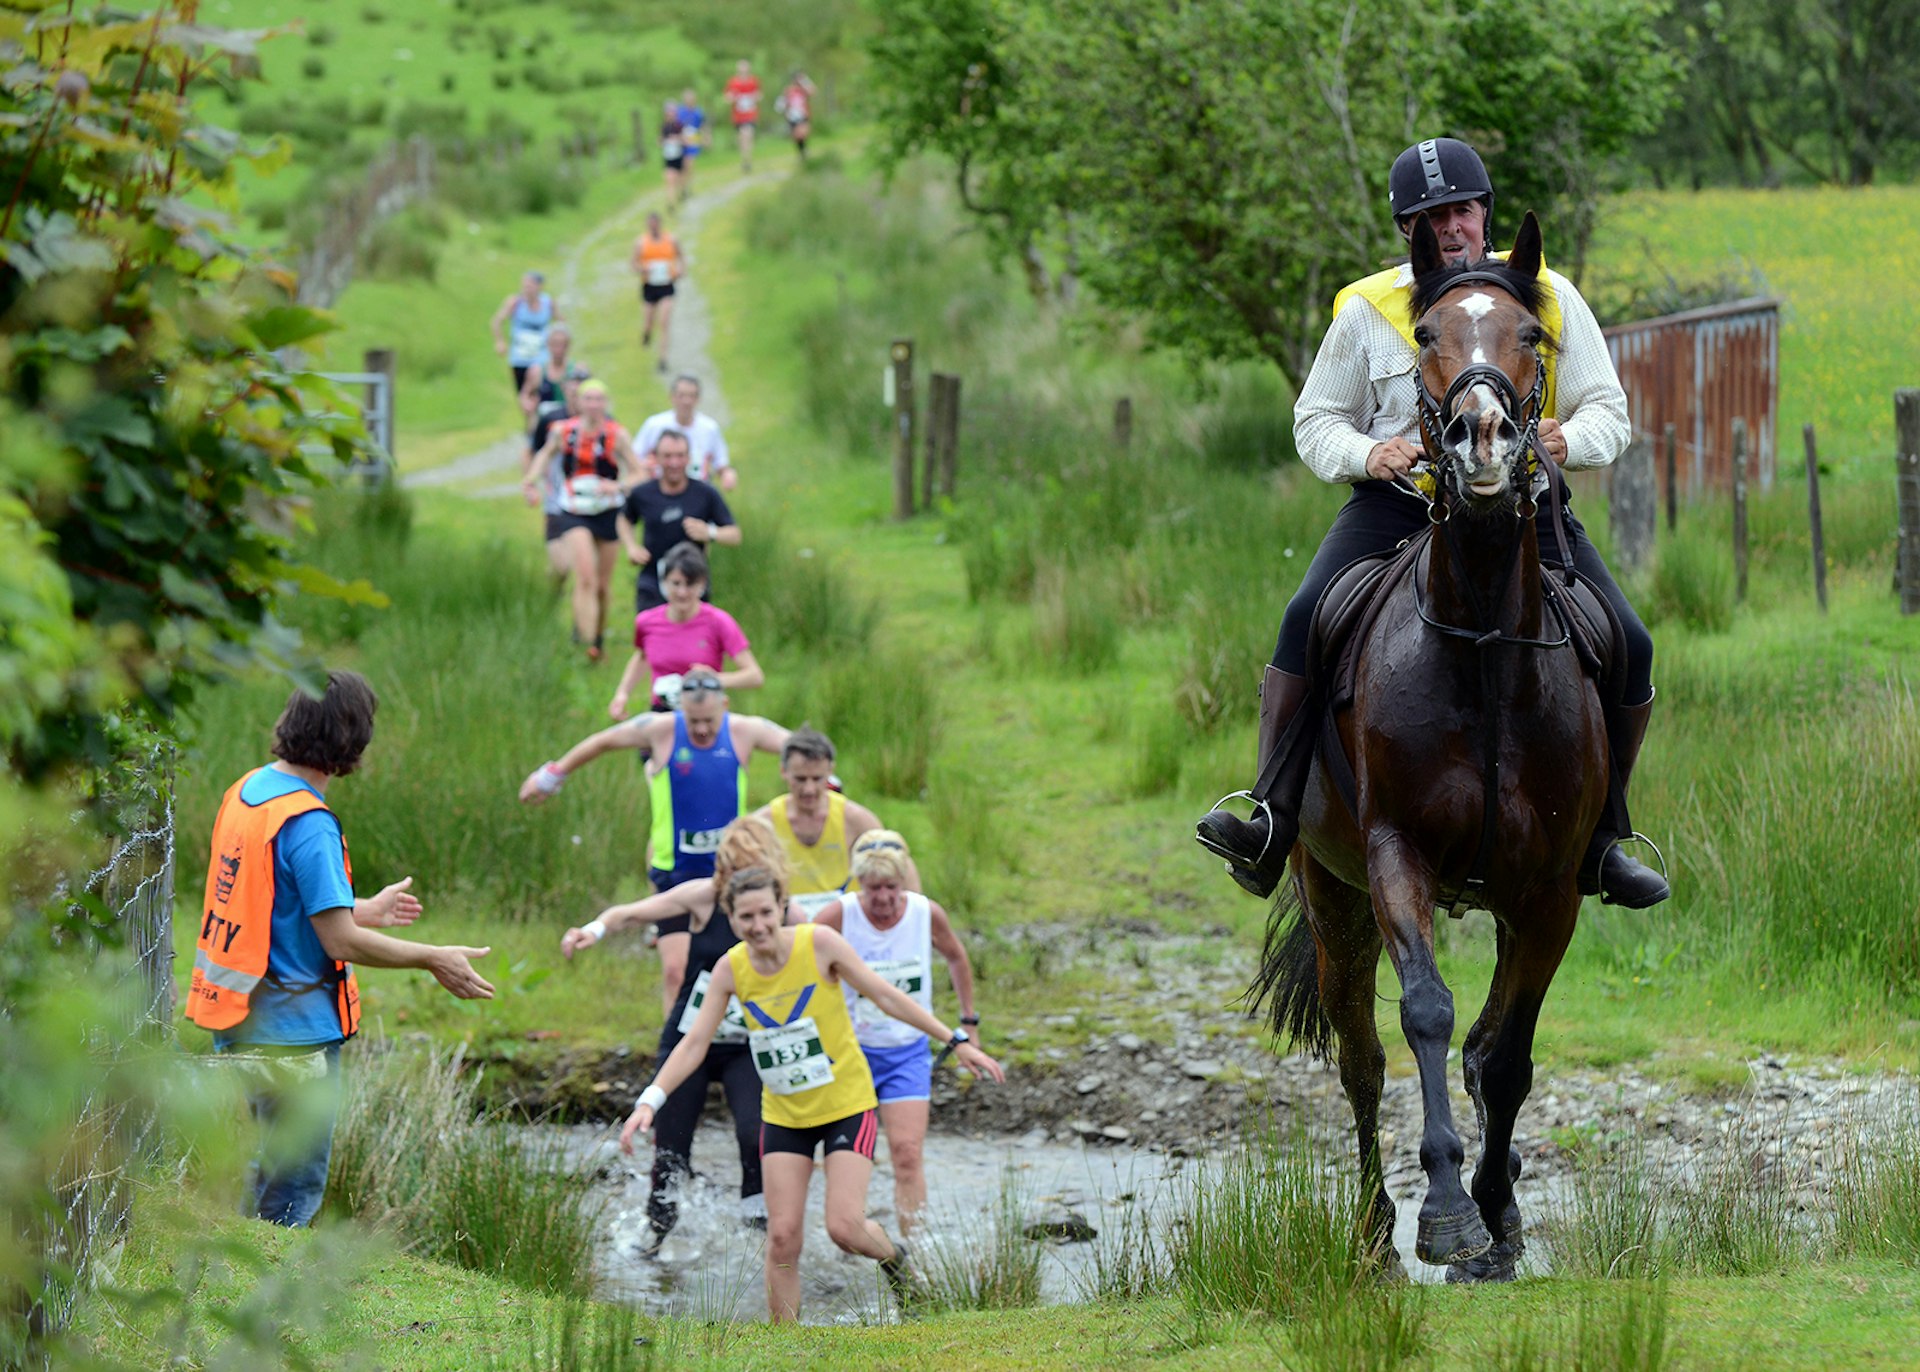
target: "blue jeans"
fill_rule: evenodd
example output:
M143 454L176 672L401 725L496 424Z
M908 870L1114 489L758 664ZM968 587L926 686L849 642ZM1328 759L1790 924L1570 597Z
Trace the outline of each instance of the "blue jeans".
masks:
M248 1091L249 1107L260 1130L259 1149L251 1169L250 1199L243 1213L287 1227L307 1227L320 1208L327 1186L333 1132L340 1098L340 1042L325 1046L326 1070L324 1077L261 1087ZM260 1045L234 1045L241 1051L277 1051ZM277 1053L290 1054L315 1050L283 1048Z

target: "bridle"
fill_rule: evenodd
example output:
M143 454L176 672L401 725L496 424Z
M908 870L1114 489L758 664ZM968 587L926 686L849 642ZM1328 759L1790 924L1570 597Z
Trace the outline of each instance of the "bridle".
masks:
M1423 447L1437 474L1451 464L1440 438L1456 417L1460 399L1475 386L1485 384L1495 390L1509 415L1526 416L1520 440L1526 456L1523 474L1530 492L1533 479L1542 469L1540 463L1547 460L1537 437L1543 408L1545 367L1537 344L1530 349L1536 363L1533 386L1523 399L1506 371L1493 363L1474 363L1462 369L1449 384L1443 396L1436 398L1426 382L1424 370L1416 366L1417 412ZM1447 280L1447 292L1466 285L1489 285L1521 303L1511 284L1500 275L1486 270L1467 270ZM1530 494L1515 509L1520 518L1528 518L1534 513ZM1443 512L1434 522L1443 522L1447 514Z

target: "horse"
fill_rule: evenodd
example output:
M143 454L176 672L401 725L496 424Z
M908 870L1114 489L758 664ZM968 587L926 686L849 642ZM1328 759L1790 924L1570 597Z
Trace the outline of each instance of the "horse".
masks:
M1551 608L1534 516L1537 497L1560 492L1537 435L1543 391L1541 349L1553 346L1539 321L1541 233L1529 212L1508 258L1448 268L1424 214L1410 238L1422 438L1435 478L1424 559L1386 591L1352 667L1352 701L1317 747L1289 869L1270 918L1252 1004L1269 1006L1275 1031L1336 1062L1355 1120L1367 1234L1389 1256L1395 1207L1383 1184L1377 1118L1386 1060L1375 1022L1376 974L1383 945L1400 980L1400 1023L1418 1065L1424 1115L1420 1155L1428 1186L1419 1214L1415 1255L1459 1280L1510 1280L1524 1243L1513 1187L1522 1166L1512 1133L1532 1082L1531 1047L1541 1006L1576 926L1579 865L1607 794L1609 755L1600 697ZM1485 1144L1468 1193L1446 1078L1455 1004L1434 960L1434 911L1464 905L1489 911L1497 928L1497 961L1486 1005L1465 1039L1462 1068ZM1350 773L1351 809L1328 762L1336 740Z

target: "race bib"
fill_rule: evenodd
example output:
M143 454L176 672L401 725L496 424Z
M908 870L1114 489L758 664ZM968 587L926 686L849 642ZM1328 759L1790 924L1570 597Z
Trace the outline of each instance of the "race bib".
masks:
M545 334L541 329L516 328L511 331L510 356L515 365L529 365L538 360L545 349Z
M693 856L707 856L717 852L725 827L703 831L679 830L678 850L681 854Z
M622 499L618 483L595 475L580 474L567 481L563 494L562 505L567 512L580 515L596 515L620 507Z
M920 958L875 961L869 964L870 968L883 979L908 996L918 998L926 985L927 970L926 965Z
M679 138L670 137L662 140L662 151L665 158L670 160L682 157L684 150L682 142Z
M657 286L669 284L673 281L671 261L655 260L646 263L646 279L648 284Z
M823 909L841 899L842 892L826 892L820 893L795 894L790 898L793 903L799 905L808 921L813 921Z
M750 1030L749 1041L756 1070L766 1090L775 1095L794 1095L829 1085L834 1081L833 1067L825 1052L814 1020L809 1015L776 1027Z
M735 1044L747 1042L748 1032L742 1008L737 998L730 995L726 1012L712 1040L717 1044ZM704 1003L711 980L711 970L703 970L697 978L678 1026L682 1034L689 1033Z

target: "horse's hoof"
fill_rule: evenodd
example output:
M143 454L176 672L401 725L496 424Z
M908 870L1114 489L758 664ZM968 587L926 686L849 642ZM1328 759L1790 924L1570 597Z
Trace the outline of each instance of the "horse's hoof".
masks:
M1448 1266L1464 1262L1487 1252L1493 1245L1493 1240L1477 1209L1470 1203L1453 1213L1430 1217L1422 1214L1418 1223L1415 1248L1416 1255L1424 1262L1438 1266Z
M1504 1283L1515 1280L1519 1256L1523 1249L1521 1245L1503 1241L1495 1244L1483 1254L1448 1266L1446 1281L1450 1284Z

